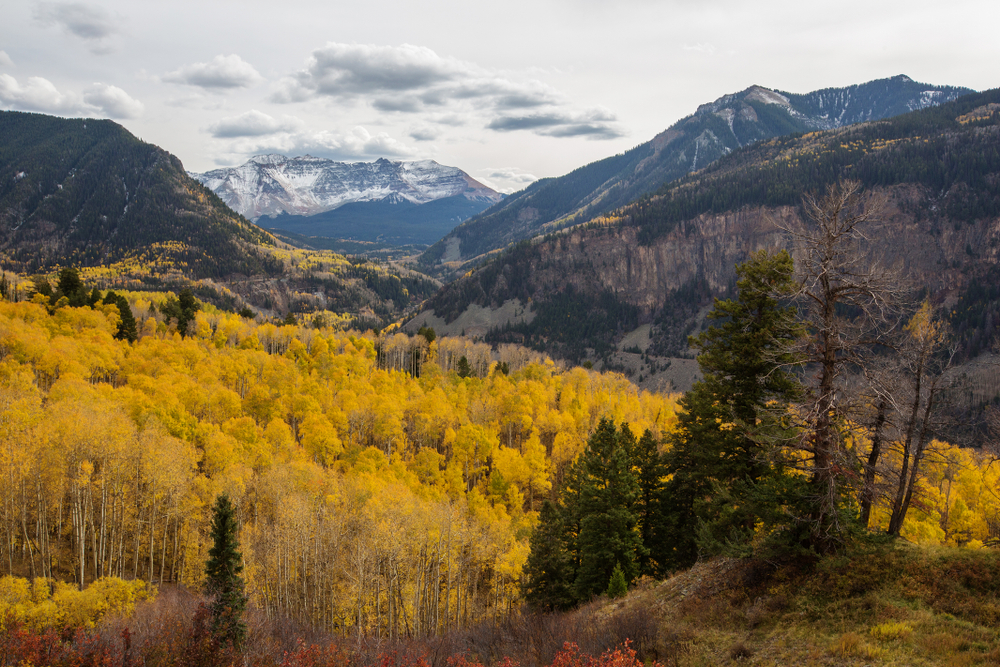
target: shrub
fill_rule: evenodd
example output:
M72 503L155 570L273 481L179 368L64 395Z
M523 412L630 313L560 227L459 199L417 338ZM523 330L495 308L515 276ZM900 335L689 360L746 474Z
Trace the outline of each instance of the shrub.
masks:
M881 641L887 641L901 639L906 640L912 633L913 629L911 625L904 622L889 621L873 626L869 631L872 637Z
M32 583L22 578L6 576L0 579L0 617L4 616L33 628L92 628L106 616L127 616L131 614L137 602L155 597L155 588L142 581L127 581L114 577L107 577L96 580L82 591L72 584L37 577Z

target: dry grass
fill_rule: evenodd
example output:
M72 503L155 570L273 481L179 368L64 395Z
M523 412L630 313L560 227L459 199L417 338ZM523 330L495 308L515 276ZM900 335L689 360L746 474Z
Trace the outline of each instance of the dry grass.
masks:
M990 550L963 550L947 548L921 548L903 543L859 553L828 558L813 564L789 563L777 568L758 563L721 559L701 564L662 583L645 586L614 606L616 610L643 609L658 619L662 648L658 657L666 664L688 667L707 665L876 665L899 666L1000 664L1000 553Z

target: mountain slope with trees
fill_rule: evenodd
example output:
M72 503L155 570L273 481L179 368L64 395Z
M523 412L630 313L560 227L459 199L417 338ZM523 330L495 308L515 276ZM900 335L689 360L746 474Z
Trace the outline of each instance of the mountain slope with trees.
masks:
M88 286L181 291L189 288L201 298L231 310L252 307L254 313L285 318L288 314L350 321L379 328L398 318L405 309L434 293L437 283L411 271L330 252L294 250L230 209L213 192L187 175L177 157L140 140L109 120L71 119L7 111L0 113L0 267L8 271L44 274L53 280L60 269L75 267Z
M907 282L932 294L937 304L947 303L964 360L988 349L1000 323L1000 296L994 288L1000 236L1000 198L995 187L1000 174L1000 92L991 91L895 118L827 131L773 139L736 151L707 168L590 223L514 247L445 288L425 304L425 310L452 322L472 305L494 308L514 299L533 314L533 319L499 324L484 335L490 342L517 341L574 360L609 358L621 336L642 324L651 324L649 354L664 357L686 355L688 337L715 296L730 295L735 284L734 266L761 248L788 248L798 260L789 232L803 229L802 195L819 192L842 177L853 178L886 200L873 234L887 264L901 266Z
M11 269L30 273L67 265L96 266L132 260L165 262L194 278L217 277L233 274L276 274L281 268L259 246L274 245L274 238L225 206L215 194L186 175L179 160L156 146L141 141L110 120L65 119L37 114L0 111L0 227L4 230L0 251L4 265Z
M829 88L806 94L792 94L755 86L704 105L651 140L626 152L580 168L564 176L536 182L460 226L420 256L423 269L446 274L475 259L513 243L607 213L692 172L704 168L717 159L754 142L799 132L830 129L865 121L877 120L947 102L974 91L968 89L920 84L903 75L843 88Z

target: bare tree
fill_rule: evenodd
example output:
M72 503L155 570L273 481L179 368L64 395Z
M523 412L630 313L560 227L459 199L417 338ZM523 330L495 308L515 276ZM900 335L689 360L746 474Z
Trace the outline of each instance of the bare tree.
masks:
M839 509L860 464L845 444L861 404L859 392L848 391L848 379L866 366L875 347L897 326L899 305L905 291L898 272L882 263L869 236L885 202L881 196L863 193L858 181L843 181L828 187L823 197L803 196L806 223L802 229L786 228L796 247L800 312L808 331L801 353L806 363L806 398L798 412L803 421L799 447L808 454L814 498L811 517L811 543L821 551L834 550L842 535Z
M910 394L903 424L904 432L900 443L901 460L896 491L892 503L892 512L887 532L898 537L910 505L926 449L935 431L936 421L944 391L951 384L952 376L947 373L955 353L955 349L943 350L950 338L947 324L935 318L930 304L925 302L906 326L906 344L900 351L909 386L905 388Z

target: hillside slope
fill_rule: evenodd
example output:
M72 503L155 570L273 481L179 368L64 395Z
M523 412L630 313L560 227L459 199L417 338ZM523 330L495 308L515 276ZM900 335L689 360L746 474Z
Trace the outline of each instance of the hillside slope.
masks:
M178 159L160 148L141 141L110 120L65 119L37 114L0 111L0 268L20 273L51 273L60 267L77 266L89 285L113 283L120 288L164 290L191 288L199 298L231 310L250 304L260 315L286 317L289 312L329 317L330 313L363 326L383 326L437 289L434 282L412 272L361 260L350 260L336 253L292 250L227 206L216 194L187 175Z
M416 326L432 317L451 323L472 309L495 309L513 301L518 318L496 319L473 333L495 342L518 341L569 359L607 359L623 336L643 324L650 325L647 351L653 355L681 356L701 310L734 286L734 265L759 248L792 247L782 228L802 226L801 196L846 177L859 179L867 189L882 192L889 198L879 229L873 231L889 262L899 264L913 284L927 288L939 303L947 302L966 358L986 349L1000 323L1000 272L997 268L1000 222L1000 91L991 91L884 121L762 142L731 154L704 171L677 182L605 218L532 242L523 242L447 287L425 304L425 312L407 326Z
M652 139L626 152L580 168L564 176L537 182L461 225L421 256L422 267L446 274L462 264L515 242L604 214L689 173L705 167L721 157L757 141L798 132L832 129L859 122L881 119L947 102L974 91L962 88L920 84L903 75L844 88L829 88L802 95L786 93L756 86L706 104Z
M215 277L233 274L275 273L281 269L259 246L274 244L273 238L231 210L209 190L186 175L179 160L162 149L139 140L117 124L106 120L56 118L42 115L8 111L0 112L0 229L5 230L0 242L0 260L10 269L33 272L69 264L92 266L131 261L171 265L190 277Z

